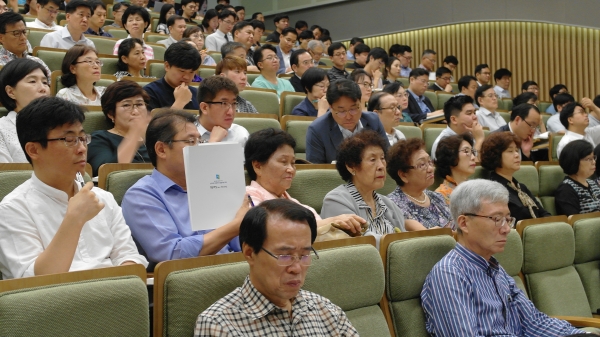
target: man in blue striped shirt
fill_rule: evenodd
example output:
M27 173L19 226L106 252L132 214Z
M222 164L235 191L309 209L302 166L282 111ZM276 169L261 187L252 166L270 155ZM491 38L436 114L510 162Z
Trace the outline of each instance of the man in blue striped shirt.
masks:
M552 318L537 310L493 256L503 251L506 243L507 236L516 221L511 215L508 206L508 191L500 183L479 179L463 182L452 192L450 207L453 218L458 227L458 242L455 248L436 264L426 279L421 295L422 305L426 315L426 329L434 336L563 336L584 332L573 327L568 322Z

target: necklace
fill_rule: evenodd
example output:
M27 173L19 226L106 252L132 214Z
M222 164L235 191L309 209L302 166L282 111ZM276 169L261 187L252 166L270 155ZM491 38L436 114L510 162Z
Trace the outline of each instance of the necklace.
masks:
M419 200L413 197L406 193L405 193L410 199L419 204L423 204L426 203L427 199L427 195L423 192L422 193L424 196L423 200Z

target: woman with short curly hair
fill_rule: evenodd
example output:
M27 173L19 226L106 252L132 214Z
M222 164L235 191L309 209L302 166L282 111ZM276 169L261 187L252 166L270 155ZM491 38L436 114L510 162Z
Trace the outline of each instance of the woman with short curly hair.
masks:
M511 132L493 132L483 141L481 152L481 162L482 166L491 172L489 179L500 183L507 188L509 195L509 209L512 215L517 221L527 219L550 216L551 214L544 209L525 185L518 182L513 176L521 167L521 155L520 151L521 139Z
M440 193L444 197L446 204L450 205L450 195L457 185L465 181L474 173L476 165L477 151L473 148L474 144L474 140L470 133L446 137L439 141L435 154L436 158L435 163L436 166L435 175L445 181L434 191Z

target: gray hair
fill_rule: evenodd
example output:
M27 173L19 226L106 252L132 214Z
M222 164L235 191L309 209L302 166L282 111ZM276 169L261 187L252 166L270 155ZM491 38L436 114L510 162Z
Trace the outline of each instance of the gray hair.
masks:
M469 213L477 214L484 203L503 203L508 204L509 194L507 189L502 185L500 183L484 179L475 179L461 183L457 188L453 190L450 196L450 211L455 223L458 223L458 216Z
M308 49L313 50L318 46L324 47L323 48L324 52L325 50L325 46L323 42L319 40L312 40L308 42L307 47Z
M224 58L228 55L234 52L235 49L241 48L245 50L246 50L246 48L242 43L236 42L228 42L222 46L221 49L222 58Z

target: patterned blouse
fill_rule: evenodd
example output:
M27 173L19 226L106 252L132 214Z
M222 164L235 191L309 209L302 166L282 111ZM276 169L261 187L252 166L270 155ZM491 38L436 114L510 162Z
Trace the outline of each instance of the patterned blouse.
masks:
M406 220L416 220L428 229L436 226L443 227L447 227L456 230L456 225L452 219L449 209L444 200L443 196L436 192L425 190L424 192L430 199L430 207L422 207L411 201L403 191L398 187L387 196L401 209Z
M127 71L119 71L114 74L114 75L117 79L117 81L119 81L124 77L135 77ZM141 78L157 78L153 76L150 76L142 75Z
M387 207L376 192L373 190L373 195L376 207L376 214L374 218L369 205L364 200L352 182L348 182L345 186L357 204L359 208L366 208L367 218L368 229L364 235L369 235L369 232L373 232L379 235L393 233L396 231L393 226L385 216L385 212L387 211Z
M555 191L555 204L557 214L569 216L573 214L580 214L600 211L600 186L593 180L587 178L588 187L587 187L567 176L564 179Z
M443 196L445 201L447 205L450 205L450 195L452 192L457 186L457 185L454 179L450 176L446 176L446 177L443 182L435 191Z

